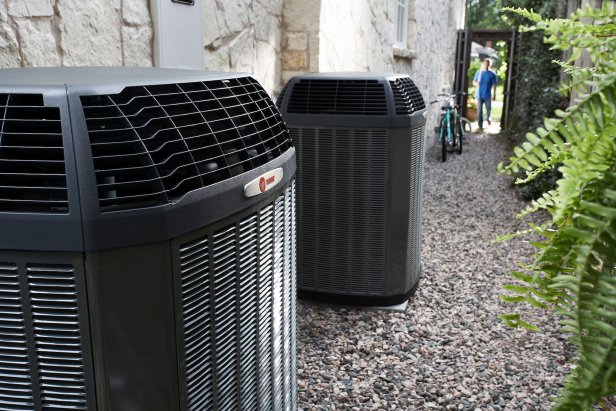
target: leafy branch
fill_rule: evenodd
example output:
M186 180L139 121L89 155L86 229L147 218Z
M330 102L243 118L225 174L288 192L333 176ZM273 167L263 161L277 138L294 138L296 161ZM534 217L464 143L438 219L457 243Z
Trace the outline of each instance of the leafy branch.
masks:
M563 331L569 334L578 351L577 363L566 379L555 409L562 410L589 409L603 397L616 393L616 62L616 27L613 13L606 6L602 9L587 8L572 14L570 18L545 20L533 10L505 9L531 20L535 24L527 30L544 30L546 42L555 50L572 50L567 61L558 63L571 80L564 88L577 93L576 103L565 111L557 110L554 117L544 119L544 126L526 134L526 141L516 148L508 164L499 164L499 171L511 174L525 169L527 177L517 183L530 181L548 170L558 168L562 176L555 189L545 194L519 214L519 218L541 209L547 210L552 218L541 225L531 225L529 230L508 237L533 233L542 239L532 244L537 248L532 263L510 274L518 283L504 286L508 293L502 299L511 303L523 303L555 312L562 318ZM500 317L507 325L537 330L536 326L527 322L518 314L504 314ZM574 64L586 52L594 67L579 68Z

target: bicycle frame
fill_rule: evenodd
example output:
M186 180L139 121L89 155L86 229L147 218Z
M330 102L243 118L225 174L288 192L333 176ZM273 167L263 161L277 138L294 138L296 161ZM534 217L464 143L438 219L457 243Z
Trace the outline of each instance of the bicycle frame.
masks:
M445 112L441 118L441 124L446 126L447 132L447 144L452 144L453 143L452 139L452 135L453 131L451 129L451 123L452 125L451 118L453 110L450 103ZM441 126L439 134L439 142L442 143L444 137L443 135L444 131L444 127Z
M455 100L456 94L440 94L437 96L448 96L447 104L441 107L442 112L439 127L439 142L442 146L442 161L446 161L447 152L454 152L456 149L458 154L462 154L462 142L464 138L464 131L462 128L462 119ZM440 101L436 100L433 103Z

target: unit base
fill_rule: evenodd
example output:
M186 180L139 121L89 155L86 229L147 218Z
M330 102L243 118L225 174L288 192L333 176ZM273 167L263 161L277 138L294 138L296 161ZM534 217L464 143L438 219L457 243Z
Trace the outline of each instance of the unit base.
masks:
M303 300L319 302L323 302L329 304L345 306L366 307L387 307L402 304L415 295L417 289L421 278L421 272L417 280L413 286L406 293L387 296L374 296L343 294L336 294L321 292L298 289L298 298Z

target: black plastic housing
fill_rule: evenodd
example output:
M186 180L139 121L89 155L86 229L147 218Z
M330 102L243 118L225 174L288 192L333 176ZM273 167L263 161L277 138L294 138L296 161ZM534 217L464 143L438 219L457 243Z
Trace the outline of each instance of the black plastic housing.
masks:
M0 402L0 409L69 409L95 411L137 410L266 409L295 409L295 150L279 112L257 81L243 73L214 73L185 69L99 68L0 69L0 282L5 290L0 297L0 361ZM259 195L247 197L244 186L275 169L281 169L281 179Z
M277 101L297 150L298 168L298 287L301 298L361 306L395 305L405 301L416 291L421 273L420 251L421 247L421 203L423 188L423 175L426 105L418 89L407 75L379 73L321 73L294 76L288 83Z

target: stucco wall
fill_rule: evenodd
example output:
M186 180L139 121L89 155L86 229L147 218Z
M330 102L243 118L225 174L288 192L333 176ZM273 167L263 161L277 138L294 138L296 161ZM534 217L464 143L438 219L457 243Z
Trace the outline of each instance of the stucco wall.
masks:
M72 0L0 0L0 67L106 65L152 66L152 32L148 0L100 0L94 1Z

